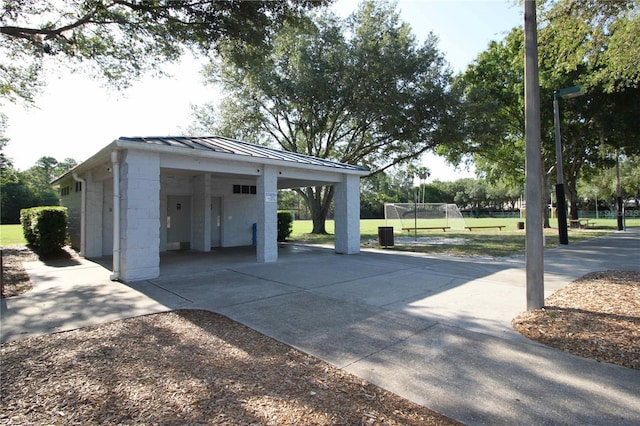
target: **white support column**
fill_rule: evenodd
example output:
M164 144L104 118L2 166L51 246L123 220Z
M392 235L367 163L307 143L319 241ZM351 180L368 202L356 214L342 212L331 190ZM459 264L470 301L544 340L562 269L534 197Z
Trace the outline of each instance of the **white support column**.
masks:
M159 154L146 152L140 152L127 150L121 164L120 175L120 277L124 282L155 278L159 276L160 212L160 161Z
M76 184L76 193L78 182L80 185L81 196L80 207L80 256L86 257L86 244L87 240L86 227L87 197L86 196L87 191L86 184L86 180L82 178L75 172L72 175Z
M277 234L277 169L265 165L257 179L257 240L256 244L257 254L257 261L261 263L276 262L278 257Z
M85 193L85 221L84 230L86 237L84 244L85 248L84 257L98 257L102 256L103 234L103 214L102 210L103 202L103 182L94 180L92 172L89 172L86 177L84 186L82 189Z
M193 203L192 210L193 220L191 240L191 246L193 250L209 252L211 247L211 225L212 221L211 216L210 178L209 173L194 177L192 197Z
M358 254L360 250L360 180L359 176L349 175L344 174L342 182L335 185L334 192L335 220L335 252L343 254Z

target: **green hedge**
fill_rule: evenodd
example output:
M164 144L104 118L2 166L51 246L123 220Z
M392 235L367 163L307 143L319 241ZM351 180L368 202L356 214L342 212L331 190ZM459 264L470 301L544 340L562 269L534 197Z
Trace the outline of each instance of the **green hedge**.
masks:
M53 254L57 252L65 245L67 238L67 208L56 206L46 206L23 209L20 212L20 219L23 229L24 236L28 244L32 245L41 255Z
M284 242L291 235L293 227L293 216L291 212L287 211L278 211L277 216L278 233L277 240L280 242Z

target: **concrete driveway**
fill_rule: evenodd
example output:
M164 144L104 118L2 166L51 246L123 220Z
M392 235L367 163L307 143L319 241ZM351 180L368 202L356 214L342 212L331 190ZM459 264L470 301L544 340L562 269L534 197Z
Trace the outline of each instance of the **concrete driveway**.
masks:
M98 264L82 260L79 265L62 268L37 262L28 266L36 287L28 295L2 300L2 341L153 312L182 308L211 310L227 316L276 339L300 349L407 398L467 424L640 424L640 371L578 358L524 339L510 327L511 319L526 308L524 258L466 258L368 250L354 256L336 255L330 249L288 245L281 248L277 264L258 264L241 249L209 254L173 253L162 258L161 278L126 285L108 282L108 272ZM634 229L545 252L545 294L549 294L588 272L609 269L640 270L640 229Z

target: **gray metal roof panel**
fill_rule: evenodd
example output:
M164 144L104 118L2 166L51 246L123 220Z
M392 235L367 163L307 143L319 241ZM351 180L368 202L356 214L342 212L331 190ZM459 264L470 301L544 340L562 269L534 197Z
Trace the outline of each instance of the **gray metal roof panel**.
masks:
M365 168L293 152L280 150L274 148L263 146L219 136L193 137L179 136L181 137L120 137L119 140L146 144L208 151L275 160L278 160L300 164L306 164L347 170L368 171Z

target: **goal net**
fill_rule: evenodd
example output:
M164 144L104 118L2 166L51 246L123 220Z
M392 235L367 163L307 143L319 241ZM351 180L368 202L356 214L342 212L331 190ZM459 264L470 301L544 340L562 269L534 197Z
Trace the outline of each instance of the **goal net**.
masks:
M432 228L436 229L444 227L464 230L466 225L465 221L456 204L434 203L387 203L384 205L385 217L385 224L398 229L413 230L416 228Z

